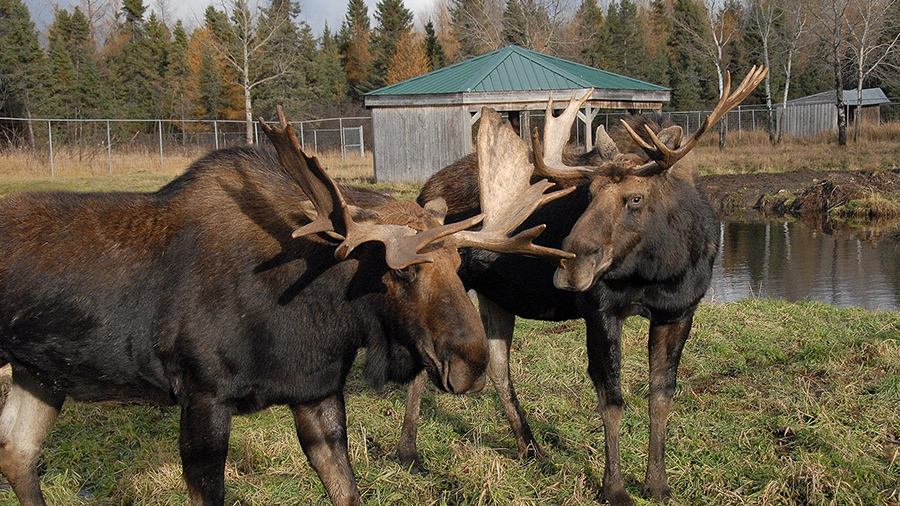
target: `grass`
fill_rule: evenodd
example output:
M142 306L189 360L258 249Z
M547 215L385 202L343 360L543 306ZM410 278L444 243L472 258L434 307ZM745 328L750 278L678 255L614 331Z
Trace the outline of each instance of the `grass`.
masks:
M737 303L701 306L679 372L679 388L669 427L668 467L676 504L690 505L802 504L815 505L900 505L900 314L831 307L816 303L747 300ZM353 368L347 389L348 423L352 463L366 504L515 504L591 504L598 498L604 458L602 422L593 410L597 399L587 378L582 322L553 323L522 320L517 326L510 365L520 398L538 437L549 454L548 462L516 461L514 440L495 394L489 388L478 396L456 397L431 393L426 396L419 435L421 452L431 473L412 476L393 458L404 408L405 393L398 387L375 392L363 383L359 366ZM178 410L104 406L68 403L44 447L39 467L50 504L186 504L177 447ZM226 472L227 504L318 504L326 502L323 488L300 450L287 408L275 407L235 420ZM641 496L647 441L646 322L636 318L627 322L623 351L623 382L628 406L622 432L623 465L628 489L638 504L651 504ZM715 160L724 153L711 145L700 146L695 154L699 166L722 164L722 171L784 170L822 162L851 168L858 164L893 164L890 154L898 149L895 138L872 140L869 162L862 155L863 147L842 148L848 159L830 159L822 145L771 148L771 158L749 154L761 147L732 147L733 161ZM47 175L11 171L0 157L0 197L17 190L46 189L153 191L185 169L126 171ZM340 181L365 185L407 198L419 191L417 185L383 185L371 181L371 159L346 162L323 155L328 170ZM17 504L11 491L0 486L0 505Z
M836 308L814 303L747 300L723 305L702 304L681 364L678 391L669 427L668 470L677 505L900 504L900 314ZM351 458L366 504L592 504L598 497L604 459L602 422L593 409L597 400L585 372L584 328L580 322L557 323L521 320L516 328L511 365L521 400L538 438L549 452L548 462L516 461L514 440L493 390L461 398L428 392L419 433L420 449L430 473L424 476L409 474L393 458L404 408L405 393L398 387L375 392L363 383L359 366L353 369L346 392ZM45 493L53 504L185 504L187 491L181 479L177 445L178 410L137 407L115 408L69 403L46 444L40 465ZM227 504L309 504L325 502L324 490L299 448L287 408L274 407L252 416L236 417L226 472ZM623 386L628 406L622 432L623 465L628 489L638 504L651 504L641 496L647 441L646 322L636 317L627 322L623 348ZM16 504L10 491L1 491L1 504Z

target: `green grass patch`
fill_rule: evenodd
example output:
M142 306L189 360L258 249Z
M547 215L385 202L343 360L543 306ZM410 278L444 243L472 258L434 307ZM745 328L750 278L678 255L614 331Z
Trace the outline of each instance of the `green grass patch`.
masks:
M900 313L835 308L818 303L749 300L721 305L701 305L681 363L677 395L669 426L667 461L675 503L688 505L799 504L896 505L900 499ZM429 475L410 475L393 457L404 409L405 391L400 387L374 391L364 383L357 363L347 386L348 424L352 461L365 504L437 505L450 504L591 504L598 499L604 458L602 421L595 410L596 396L586 374L583 323L519 320L510 363L520 399L540 442L550 455L547 462L515 460L515 443L495 393L490 387L478 395L457 397L429 390L424 401L418 441ZM46 495L52 504L183 504L187 501L177 450L178 410L137 407L117 408L67 403L39 462ZM235 418L226 473L227 504L319 504L326 502L323 488L299 448L288 409L275 406L255 415ZM641 496L648 434L647 395L646 321L634 317L627 321L623 345L623 386L628 406L622 430L623 468L628 489L638 504L652 504ZM0 491L0 504L16 504L11 491Z

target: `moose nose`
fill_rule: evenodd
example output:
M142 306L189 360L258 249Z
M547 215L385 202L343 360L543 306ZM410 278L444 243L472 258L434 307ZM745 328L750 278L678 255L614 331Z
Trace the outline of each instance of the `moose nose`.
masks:
M459 394L476 393L482 390L485 385L485 376L486 362L462 360L458 357L451 357L444 365L444 372L442 380L443 387L448 393Z

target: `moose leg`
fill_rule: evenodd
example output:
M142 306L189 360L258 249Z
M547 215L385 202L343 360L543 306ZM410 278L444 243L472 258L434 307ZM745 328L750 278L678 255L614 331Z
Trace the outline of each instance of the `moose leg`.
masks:
M588 372L598 395L598 409L601 414L604 426L606 460L603 481L603 499L615 506L632 505L633 502L625 490L620 461L620 429L624 411L624 401L621 388L621 338L622 319L594 313L585 317L587 334Z
M406 407L397 453L398 459L403 467L415 473L421 473L425 471L417 452L416 444L417 438L417 428L422 398L427 382L427 373L423 370L408 386Z
M31 378L29 373L16 370L13 375L13 381L0 417L0 468L12 487L21 505L26 506L44 506L45 502L40 487L36 466L42 443L54 425L65 398L64 396L47 391Z
M224 473L231 427L232 412L205 396L193 396L182 404L179 442L184 476L192 504L199 505L223 505L225 493Z
M359 504L360 498L349 460L346 426L345 404L342 393L338 393L321 401L292 407L297 433L303 450L324 485L332 503L337 506L354 506Z
M649 337L649 367L650 371L649 402L650 429L647 471L645 481L645 489L654 500L667 501L670 495L665 466L665 444L667 420L671 410L675 391L677 370L684 345L690 332L692 324L692 314L685 319L669 324L656 324L651 322Z
M517 398L509 370L509 355L515 321L515 315L506 311L489 299L479 294L479 312L488 338L489 354L488 374L497 392L515 436L519 458L542 458L544 454L534 437L523 410Z

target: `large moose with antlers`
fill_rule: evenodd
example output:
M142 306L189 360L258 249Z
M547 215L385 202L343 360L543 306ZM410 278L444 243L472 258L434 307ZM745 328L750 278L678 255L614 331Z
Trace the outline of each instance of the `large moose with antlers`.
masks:
M754 68L732 94L729 80L721 101L689 140L682 145L683 132L677 125L661 129L655 119L635 117L623 124L629 142L616 142L600 127L597 147L571 166L563 163L563 153L575 115L591 92L578 101L574 97L560 116L554 118L552 101L548 104L543 139L533 134L534 173L575 191L541 209L529 219L549 226L537 241L547 247L560 248L576 256L559 267L530 259L474 250L462 250L461 278L468 288L476 289L490 349L489 373L514 431L520 456L536 456L542 453L518 402L509 373L508 360L515 316L544 320L585 319L587 335L588 373L596 390L604 426L606 458L601 497L613 505L633 504L624 486L619 453L619 433L624 410L621 382L621 333L624 320L634 314L650 319L649 340L650 385L649 392L650 436L645 489L653 499L666 500L671 496L664 463L665 433L676 385L676 372L696 307L710 284L712 265L719 247L714 211L695 187L691 170L677 164L695 145L703 134L750 94L766 75L767 68ZM482 153L477 152L436 173L425 185L418 198L422 202L443 196L448 202L448 221L464 219L479 211L478 175ZM417 420L424 382L421 377L411 384L398 456L405 465L420 467L415 444Z
M482 219L482 215L441 226L446 206L380 199L378 207L354 209L315 158L306 156L279 108L281 126L262 125L278 153L241 147L215 152L192 165L187 172L155 193L38 193L14 195L0 201L0 349L13 371L11 391L0 415L0 468L24 506L44 505L36 466L41 444L53 426L65 399L179 405L181 461L192 504L214 505L224 503L224 472L232 416L283 403L291 408L301 446L335 504L358 505L359 496L348 458L343 385L358 348L368 347L364 372L371 382L409 381L424 368L440 389L459 394L480 388L487 360L486 336L458 275L459 247L542 256L557 261L574 255L532 244L542 226L508 237L534 209L566 192L545 193L550 183L529 184L531 165L510 163L504 148L512 130L486 111L478 140L483 172L507 181L493 190L495 200L482 202L484 225L479 231L466 231ZM372 199L370 193L347 191L358 199Z

